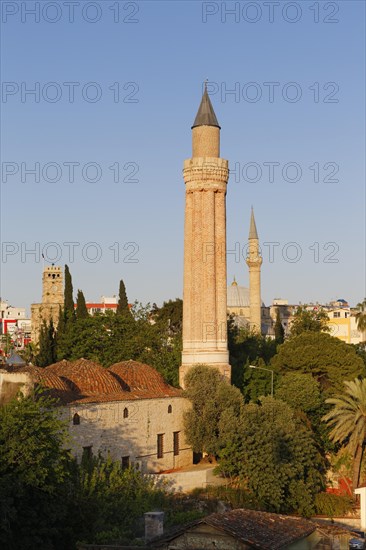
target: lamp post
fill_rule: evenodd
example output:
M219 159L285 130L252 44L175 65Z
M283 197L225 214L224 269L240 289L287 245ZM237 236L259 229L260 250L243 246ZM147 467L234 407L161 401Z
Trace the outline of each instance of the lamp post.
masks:
M274 387L274 371L271 369L266 368L252 365L249 365L249 368L262 370L266 371L271 372L271 396L273 399Z

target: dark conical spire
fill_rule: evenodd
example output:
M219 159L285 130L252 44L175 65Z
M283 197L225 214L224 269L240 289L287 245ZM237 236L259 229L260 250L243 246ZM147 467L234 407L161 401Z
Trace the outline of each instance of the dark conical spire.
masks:
M258 241L258 235L255 220L254 215L254 211L252 206L251 213L250 227L249 234L249 239L257 239Z
M216 117L211 101L207 92L207 85L205 81L205 89L202 98L192 129L195 127L204 125L209 126L214 126L220 128L219 124Z

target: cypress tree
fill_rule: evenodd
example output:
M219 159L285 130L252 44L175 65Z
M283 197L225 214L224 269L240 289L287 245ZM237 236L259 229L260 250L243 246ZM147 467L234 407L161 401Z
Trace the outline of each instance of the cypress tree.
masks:
M39 348L39 352L36 358L36 362L37 366L41 367L45 367L55 362L56 360L56 348L55 331L52 319L48 325L46 321L43 321L40 333Z
M116 312L117 315L123 315L130 314L126 292L125 286L123 280L120 281L119 290L119 297L118 304Z
M83 292L80 290L78 290L77 297L76 318L79 319L83 319L88 318L89 314L87 309L86 304L85 298Z
M281 345L284 341L285 332L281 321L280 312L279 308L277 308L276 313L276 320L274 328L275 338L276 343Z
M59 307L59 314L57 328L57 336L61 337L62 335L65 331L66 325L66 321L64 308L61 307L61 304Z
M65 277L64 300L64 309L65 317L67 321L75 318L74 304L73 295L73 291L72 278L69 269L67 265L65 265Z

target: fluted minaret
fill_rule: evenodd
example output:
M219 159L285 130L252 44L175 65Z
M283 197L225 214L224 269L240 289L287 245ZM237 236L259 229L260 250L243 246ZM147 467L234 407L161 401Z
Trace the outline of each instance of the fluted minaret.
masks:
M192 129L192 158L185 161L183 173L186 188L185 211L183 318L183 341L182 364L180 368L180 385L184 388L184 378L187 372L192 366L203 363L217 368L230 382L231 376L227 343L227 293L226 270L226 191L229 172L228 161L220 158L220 128L206 88Z
M251 213L248 247L246 262L249 268L249 287L250 309L250 327L261 333L261 270L262 258L260 254L258 234L255 221L253 207Z

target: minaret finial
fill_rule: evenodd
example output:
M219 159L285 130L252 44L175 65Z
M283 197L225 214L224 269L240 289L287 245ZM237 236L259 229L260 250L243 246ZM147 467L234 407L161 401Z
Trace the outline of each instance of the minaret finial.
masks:
M217 120L210 98L207 91L207 87L208 79L206 79L204 83L204 92L202 98L192 129L198 126L212 126L220 128L220 126Z
M254 210L252 205L251 210L250 228L249 233L249 239L257 239L258 241L258 236L255 219L254 216Z

